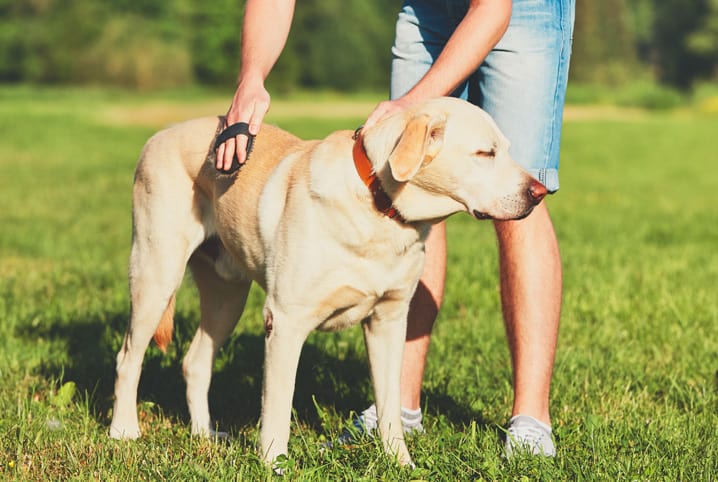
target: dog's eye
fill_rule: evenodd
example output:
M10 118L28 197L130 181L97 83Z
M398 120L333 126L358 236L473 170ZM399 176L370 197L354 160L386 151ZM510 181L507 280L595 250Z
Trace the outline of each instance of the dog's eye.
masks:
M493 159L496 155L496 150L497 149L493 148L489 150L477 150L475 154L480 157L489 158Z

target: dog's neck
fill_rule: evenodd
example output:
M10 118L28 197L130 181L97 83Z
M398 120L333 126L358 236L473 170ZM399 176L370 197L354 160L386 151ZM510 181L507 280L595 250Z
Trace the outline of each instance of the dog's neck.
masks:
M410 112L406 112L393 115L381 121L368 129L362 129L364 151L372 167L372 171L379 180L380 185L390 199L393 206L410 226L419 223L434 224L454 213L464 211L465 207L440 185L447 179L443 178L437 181L432 173L436 171L432 166L439 160L438 156L428 164L422 165L416 173L407 181L401 182L396 180L390 164L390 160L398 144L404 135Z
M407 222L393 204L392 200L386 192L383 187L380 180L374 171L374 167L368 157L363 142L363 138L359 129L354 136L354 143L352 153L354 163L357 173L372 195L374 205L377 210L386 216L399 222L404 224Z

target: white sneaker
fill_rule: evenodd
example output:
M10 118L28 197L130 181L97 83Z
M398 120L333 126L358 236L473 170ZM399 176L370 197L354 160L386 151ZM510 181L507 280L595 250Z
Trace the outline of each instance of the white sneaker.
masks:
M553 458L556 454L556 449L551 434L551 427L543 423L532 417L524 415L518 415L511 418L507 432L505 450L506 457L510 457L516 453L525 453Z

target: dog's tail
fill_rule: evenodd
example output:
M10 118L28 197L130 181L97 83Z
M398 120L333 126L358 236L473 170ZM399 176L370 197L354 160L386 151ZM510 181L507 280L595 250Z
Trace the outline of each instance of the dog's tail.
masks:
M154 341L162 352L165 353L168 346L171 342L173 331L173 319L175 308L175 293L170 298L170 299L166 308L162 316L159 324L154 334Z

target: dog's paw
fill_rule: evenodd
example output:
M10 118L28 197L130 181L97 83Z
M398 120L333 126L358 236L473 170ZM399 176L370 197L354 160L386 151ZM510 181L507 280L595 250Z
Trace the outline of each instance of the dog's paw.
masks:
M109 433L110 438L118 440L134 440L140 437L140 432L139 427L124 427L112 425L110 428Z
M219 431L210 429L208 434L207 435L212 441L217 442L228 442L232 439L231 438L228 433L229 432Z
M295 464L295 460L290 458L285 454L281 454L272 461L271 466L272 470L275 475L283 476L290 469L294 468Z

